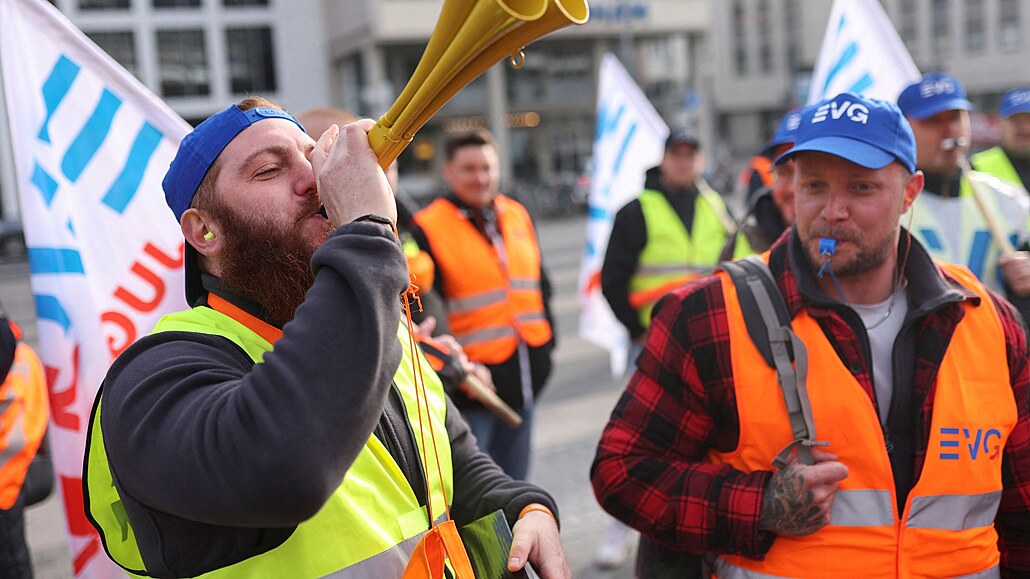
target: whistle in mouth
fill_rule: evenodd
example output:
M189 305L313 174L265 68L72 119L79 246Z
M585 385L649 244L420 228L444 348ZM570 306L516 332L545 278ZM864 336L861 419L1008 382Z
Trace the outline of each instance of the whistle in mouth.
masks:
M832 238L820 238L819 243L819 253L822 255L830 256L834 255L836 250L837 244L837 240Z

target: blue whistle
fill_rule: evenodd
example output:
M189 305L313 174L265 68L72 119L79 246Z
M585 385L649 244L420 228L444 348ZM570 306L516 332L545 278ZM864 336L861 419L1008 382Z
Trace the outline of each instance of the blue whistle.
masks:
M830 256L834 255L836 250L837 244L837 240L832 238L821 238L819 242L819 251L821 255L825 255Z

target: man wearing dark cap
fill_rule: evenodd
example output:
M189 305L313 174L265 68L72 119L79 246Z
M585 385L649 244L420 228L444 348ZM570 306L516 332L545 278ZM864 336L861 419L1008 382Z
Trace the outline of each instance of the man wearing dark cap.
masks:
M646 172L644 191L618 211L614 220L601 272L602 292L617 318L626 328L632 341L642 343L654 303L668 292L712 271L729 234L736 228L720 194L710 189L700 177L704 164L700 143L694 134L684 129L676 129L667 137L662 163ZM746 242L741 238L741 251L746 252Z
M1000 145L974 155L972 159L974 168L1019 186L1026 190L1030 190L1030 87L1020 87L1006 91L1003 95L999 108Z
M554 501L537 487L510 479L481 451L401 322L401 295L408 287L407 267L394 228L395 202L366 136L371 120L330 127L315 143L292 116L264 99L251 97L210 117L184 138L162 184L186 240L186 289L192 309L162 317L152 334L131 345L114 363L105 378L91 417L83 481L87 512L109 556L130 573L155 577L401 577L417 546L432 554L455 523L465 524L500 509L514 529L514 547L503 556L512 570L531 562L546 577L569 578L557 530Z
M660 302L635 372L602 435L592 470L593 488L604 509L642 532L637 576L655 578L689 577L688 556L702 554L716 576L747 579L778 577L1023 577L1030 573L1030 377L1026 329L1013 307L978 281L966 268L934 261L923 247L898 221L921 192L924 177L916 168L915 138L896 105L845 92L804 110L794 146L776 161L797 163L796 222L764 257L748 259L756 272L736 283L723 271L672 293ZM764 334L752 333L749 299L761 301L751 282L768 276L768 302L780 302L782 318L773 312Z
M903 221L936 259L965 265L988 286L1012 299L1030 294L1030 255L1022 251L1009 258L1002 257L1001 248L993 239L982 210L973 196L972 183L964 171L971 134L969 111L973 108L960 81L949 74L937 73L927 75L903 90L898 100L899 107L910 123L916 140L917 168L925 174L925 189ZM1017 244L1023 238L1030 210L1026 196L1011 186L998 180L980 183L978 187L987 210L1003 233Z

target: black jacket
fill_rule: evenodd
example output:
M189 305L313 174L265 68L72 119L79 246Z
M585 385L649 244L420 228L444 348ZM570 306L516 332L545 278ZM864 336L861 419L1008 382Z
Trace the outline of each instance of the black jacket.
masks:
M298 524L314 515L338 486L372 432L388 447L419 497L425 494L412 435L391 384L402 353L396 333L400 319L399 294L407 286L405 261L397 239L386 228L370 223L354 223L339 228L313 255L314 284L273 350L257 366L236 344L219 336L182 332L164 332L142 338L115 361L104 382L102 424L109 461L117 487L148 569L162 576L191 576L270 550L288 539ZM537 502L556 508L550 496L535 486L509 478L479 449L456 409L448 407L447 424L454 468L453 516L460 525L502 508L511 524L526 504ZM207 279L208 289L253 312L246 301Z

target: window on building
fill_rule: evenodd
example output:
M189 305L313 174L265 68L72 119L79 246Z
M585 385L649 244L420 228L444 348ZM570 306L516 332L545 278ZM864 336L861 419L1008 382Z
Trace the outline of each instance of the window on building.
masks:
M233 93L272 92L276 91L277 82L271 29L267 27L255 27L253 28L232 28L226 30L226 38L231 92Z
M951 54L950 1L951 0L932 0L931 10L932 28L933 32L932 39L932 50L936 58L940 58L945 57Z
M114 32L86 32L87 36L129 72L139 79L139 74L136 50L134 42L134 33L130 31L118 31Z
M127 10L130 6L130 0L78 0L78 5L79 9L84 11L95 10Z
M900 0L899 7L899 21L898 32L910 54L915 55L918 42L918 17L917 13L916 0Z
M199 8L201 4L200 0L152 0L154 8Z
M786 62L789 71L793 73L800 62L800 36L798 32L801 19L801 13L798 6L798 0L786 0L784 15L786 38Z
M192 96L205 96L210 94L210 75L205 46L204 30L195 29L193 30L165 30L157 32L157 44L160 74L160 82L163 95L167 97Z
M999 8L1000 23L999 24L999 48L1004 52L1012 52L1018 50L1020 45L1020 15L1019 4L1021 0L1001 0Z
M748 27L746 9L742 0L736 0L733 5L734 29L732 35L733 41L734 63L734 69L738 76L742 76L747 73L748 66L746 44L746 38L748 31Z
M223 5L227 7L261 6L268 6L268 0L223 0Z
M965 48L968 53L982 53L986 45L986 34L985 29L986 23L984 17L984 4L983 0L967 0L965 4Z
M762 71L767 73L773 71L773 43L772 34L773 28L772 13L769 0L760 0L758 5L759 37L759 48L760 66Z

